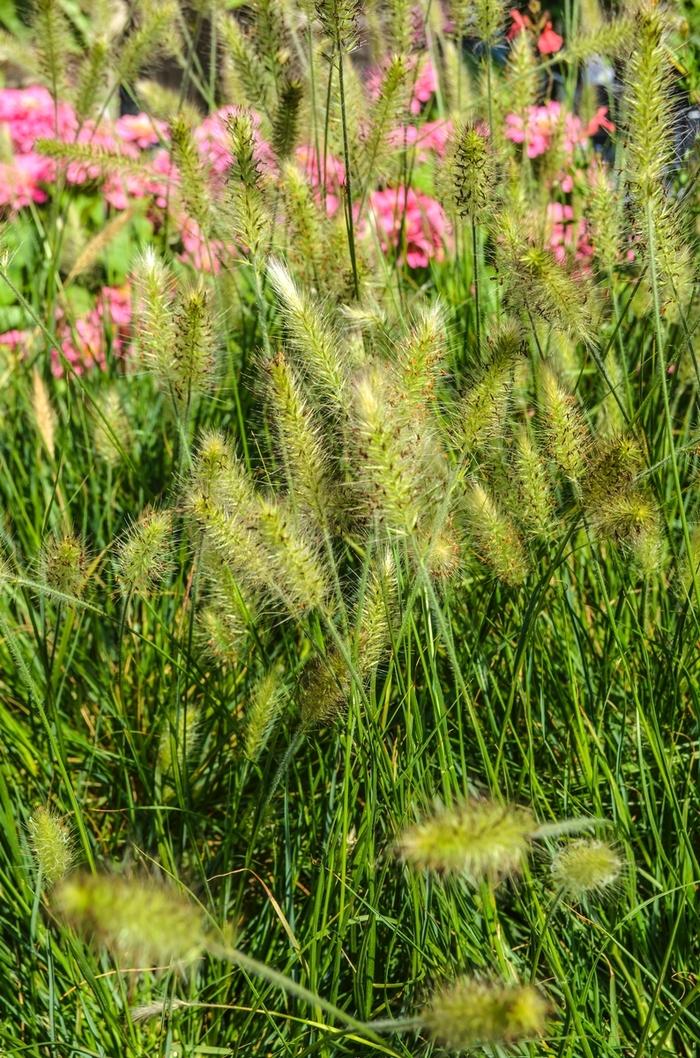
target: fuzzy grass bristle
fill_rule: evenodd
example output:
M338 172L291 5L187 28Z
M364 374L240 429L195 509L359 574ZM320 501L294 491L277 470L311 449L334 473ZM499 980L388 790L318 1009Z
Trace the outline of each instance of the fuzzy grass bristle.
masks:
M54 459L55 449L55 438L57 425L56 416L46 384L38 370L34 369L32 373L33 405L34 419L38 433L50 458Z
M472 977L462 977L436 993L429 1004L420 1014L420 1021L430 1038L442 1046L458 1051L485 1045L511 1045L541 1037L546 1030L551 1005L534 985L503 983Z
M301 370L317 383L324 398L335 407L343 407L346 390L346 375L339 337L330 326L325 316L312 302L308 294L300 290L286 267L280 261L272 260L268 263L268 276L273 289L281 305L288 336Z
M311 515L319 526L327 525L332 516L333 505L328 444L315 413L308 403L299 380L284 353L280 350L266 366L268 381L268 393L273 427L278 434L280 458L288 480L288 493L292 504Z
M541 400L542 428L553 458L567 477L573 482L579 482L585 473L590 446L590 436L575 400L566 390L552 368L544 362L540 367L538 377Z
M69 873L74 863L75 856L73 839L71 829L59 816L44 806L40 806L33 814L28 823L29 840L34 859L43 881L49 886L53 886Z
M55 592L62 597L72 597L79 598L83 595L87 581L87 559L82 543L75 535L70 534L58 537L50 537L43 544L39 560L39 568L41 580L49 590Z
M173 527L172 517L169 511L148 510L127 531L116 550L115 565L118 580L125 594L129 595L133 593L146 595L166 578L170 568Z
M352 417L352 439L357 458L358 490L369 508L392 533L407 534L413 531L426 508L430 487L421 458L421 440L430 441L410 419L410 406L394 383L391 372L380 363L373 363L359 374L353 386Z
M315 659L309 664L300 681L299 696L303 728L307 729L337 720L352 690L354 676L364 683L386 656L391 639L391 631L395 615L397 591L395 562L390 551L380 551L375 563L361 587L356 601L355 626L351 641L347 642L343 652L337 646L325 657Z
M78 874L70 877L55 888L52 901L53 910L60 918L110 952L121 963L145 969L167 968L173 964L187 964L198 958L204 950L205 939L199 912L195 905L171 888L150 878L129 878L106 874Z
M471 799L451 807L441 807L418 823L405 829L399 837L396 848L399 856L414 869L423 869L446 875L459 875L474 885L484 879L493 883L519 872L528 856L531 840L537 829L533 814L529 809L517 806L509 806L486 800Z
M231 146L232 164L227 177L228 204L234 235L244 251L256 260L263 246L268 242L271 222L265 200L263 176L257 153L254 124L251 114L243 112L231 116L227 123ZM292 152L294 128L272 130L279 139L277 146L278 151ZM282 143L283 134L289 142Z
M473 482L466 492L464 503L471 535L479 555L501 581L512 587L522 584L526 578L529 570L527 555L517 530L510 518L499 509L494 499L481 483Z
M138 322L138 345L145 363L162 378L166 378L175 341L175 329L173 309L175 288L175 277L150 245L143 252L137 260L133 272L136 314Z
M617 851L608 843L598 840L576 840L565 846L554 855L551 867L552 880L557 889L570 899L578 900L613 887L617 883L623 868L623 863Z
M94 419L93 440L96 453L104 463L113 468L121 462L124 452L129 446L132 439L132 434L129 419L117 389L111 388L104 393L98 402L99 416L96 412Z
M351 52L356 46L358 41L360 5L358 0L315 0L315 7L316 15L328 38L344 52Z
M244 745L246 758L254 762L260 758L271 735L285 703L285 689L276 672L270 672L261 678L254 688L246 714L245 739Z
M448 152L445 174L442 178L445 201L462 217L479 218L485 210L493 209L498 185L496 159L489 138L483 129L473 124L464 124L455 130Z
M192 394L205 390L210 385L216 362L216 339L211 294L202 284L198 285L182 293L177 304L174 329L175 335L167 377L176 395L181 399L189 399Z

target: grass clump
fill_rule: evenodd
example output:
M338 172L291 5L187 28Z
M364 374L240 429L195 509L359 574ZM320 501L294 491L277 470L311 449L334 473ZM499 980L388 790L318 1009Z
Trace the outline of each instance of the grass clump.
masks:
M42 0L32 16L3 14L0 104L0 412L0 814L0 1049L10 1054L172 1052L411 1055L428 1048L541 1050L577 1058L693 1058L700 1040L691 984L697 965L692 891L699 876L696 730L698 597L697 161L691 107L699 89L696 13L645 2L608 14L590 2L509 12L501 3L364 2L136 3L128 12Z

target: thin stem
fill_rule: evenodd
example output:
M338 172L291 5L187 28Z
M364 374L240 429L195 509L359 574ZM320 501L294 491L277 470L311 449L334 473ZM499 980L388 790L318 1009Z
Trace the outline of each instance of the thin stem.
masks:
M355 298L359 298L359 282L355 249L352 190L350 166L350 157L344 86L344 70L342 44L338 32L336 43L338 57L339 89L345 170L346 208L346 223L348 242L353 278L353 288Z
M646 220L649 256L649 266L653 303L657 354L664 410L664 417L674 485L677 498L686 552L691 572L695 600L700 600L695 568L692 557L692 549L677 461L667 379L667 369L661 320L659 287L655 253L655 229L651 207L651 202L648 198L646 205Z
M210 949L210 953L236 965L254 976L267 981L288 994L292 995L329 1014L338 1021L370 1040L381 1042L379 1035L372 1026L353 1017L284 974L249 956L235 948L222 947Z
M478 363L481 363L480 308L480 295L479 280L478 257L478 242L476 221L473 216L471 221L472 237L473 265L475 300L476 332L476 336Z

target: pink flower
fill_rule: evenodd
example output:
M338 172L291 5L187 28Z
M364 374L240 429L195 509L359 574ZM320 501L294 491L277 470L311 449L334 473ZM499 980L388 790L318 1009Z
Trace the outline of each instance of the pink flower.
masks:
M104 184L103 193L106 201L114 208L120 210L128 208L130 199L152 197L156 205L162 209L167 205L169 188L178 183L179 174L167 150L161 149L154 154L150 161L149 171L142 173L136 171L130 172L108 174Z
M23 355L27 351L32 335L30 331L14 329L0 334L0 348L11 350L17 350Z
M518 34L524 30L531 28L532 24L528 16L514 8L509 11L512 23L505 37L509 40L514 39Z
M450 227L441 205L435 200L410 188L403 186L372 192L369 202L383 252L399 250L399 259L405 260L410 268L427 267L431 259L438 261L444 260L446 246L451 240Z
M615 125L607 118L608 108L604 106L598 108L595 115L591 119L586 127L586 135L590 137L594 136L601 128L610 133L615 132Z
M54 377L62 377L65 372L62 356L72 366L76 374L82 374L86 369L96 366L104 369L106 362L105 340L101 317L97 309L92 309L86 315L79 317L71 327L64 318L59 319L56 330L61 340L61 356L56 349L51 349L51 370Z
M562 264L572 255L579 261L588 261L594 251L588 239L587 225L585 219L574 220L574 212L571 205L552 202L547 207L548 234L549 246L555 258Z
M65 103L56 104L47 89L41 86L35 85L23 89L7 88L0 90L0 122L7 123L13 148L16 152L25 154L33 150L36 140L40 138L52 138L67 139L72 138L77 127L77 119L71 106Z
M553 30L552 23L548 21L544 30L539 37L537 44L539 52L544 55L557 53L562 47L564 42L562 37Z
M303 168L308 181L313 188L321 187L324 181L327 187L338 188L345 183L345 167L342 160L327 152L324 157L319 157L314 146L303 145L296 148L296 159Z
M182 221L180 227L180 235L184 250L180 255L180 259L191 265L196 271L216 274L220 273L222 262L226 255L234 252L234 247L225 245L221 240L206 238L196 221L190 217L185 217Z
M549 149L558 119L558 109L555 113L548 104L546 107L530 107L528 115L527 124L520 115L508 114L505 120L505 136L513 142L525 144L527 156L532 159L544 153ZM554 104L557 109L559 104Z
M166 208L170 191L179 181L179 173L167 149L161 149L155 152L151 160L152 179L148 182L148 193L154 196L156 205L162 208Z
M128 114L117 119L114 128L117 138L121 141L127 143L134 143L141 149L146 149L168 139L168 128L165 123L144 113L134 115Z
M453 128L452 121L445 119L425 123L418 127L412 125L402 126L390 130L387 138L392 147L400 149L416 146L417 150L417 157L421 161L428 157L429 152L432 151L440 157L444 156L446 145Z
M427 58L421 65L413 87L410 105L410 112L415 115L419 114L424 104L430 101L433 95L438 90L438 80L435 68L431 60Z
M587 141L591 124L584 128L579 117L564 111L558 101L550 100L546 104L529 108L526 121L519 115L507 114L505 121L505 136L513 142L525 144L528 157L535 158L549 150L556 135L562 133L561 145L567 155L572 155L576 146ZM592 119L602 125L604 114L600 118ZM605 113L607 108L601 108Z
M326 192L324 205L328 217L334 217L341 205L341 189L345 183L346 176L345 167L342 161L333 155L328 153L323 158L319 158L315 148L307 145L302 145L296 149L296 157L297 161L303 169L307 180L313 190L317 192L316 199L321 206L321 197L320 193L325 185Z
M95 306L85 314L77 318L71 325L62 312L57 313L56 333L61 340L61 350L51 349L51 370L54 377L61 377L65 374L64 359L68 361L76 374L83 374L86 370L96 367L102 369L106 368L107 347L107 335L111 334L111 347L113 355L120 357L125 354L130 339L131 307L130 288L126 285L118 288L104 286Z
M83 144L103 153L135 159L139 156L138 148L132 143L120 143L115 134L114 128L110 123L103 121L98 124L91 120L85 122L78 132L77 137L71 137L71 142ZM102 177L104 170L103 164L96 162L76 162L69 163L66 169L66 178L69 183L79 185L87 182L96 181Z
M410 112L414 115L419 115L424 104L428 103L438 88L438 79L436 70L430 58L426 57L421 60L413 58L408 61L408 71L415 71L417 62L420 62L412 87L412 92L409 106ZM386 73L388 64L384 63L370 72L365 81L367 92L371 100L375 101L379 98Z
M98 309L103 317L109 319L115 327L122 329L130 327L132 317L130 286L126 284L119 287L103 287L101 293L101 303Z
M51 160L32 153L16 155L12 162L0 163L0 206L8 206L13 210L18 210L27 206L31 203L42 203L47 201L47 194L40 185L51 180L54 174L54 168Z

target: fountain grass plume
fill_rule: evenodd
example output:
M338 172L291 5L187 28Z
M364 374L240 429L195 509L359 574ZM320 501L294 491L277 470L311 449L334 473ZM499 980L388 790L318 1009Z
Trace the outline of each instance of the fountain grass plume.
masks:
M346 396L346 372L340 339L325 315L312 301L309 295L298 286L283 263L272 259L268 264L268 278L281 306L288 339L293 349L296 360L304 376L308 376L310 386L318 387L318 402L339 410L343 409Z
M532 985L500 982L465 976L449 984L435 994L419 1016L419 1020L429 1037L437 1043L452 1050L462 1050L485 1045L512 1045L540 1037L545 1033L550 1009L550 1005L539 989Z
M554 855L551 866L552 880L558 891L570 899L579 901L586 897L609 890L618 882L623 868L623 863L618 852L607 841L582 839L568 843Z
M44 541L39 558L39 573L41 581L49 593L54 592L61 597L73 597L78 599L83 595L87 582L87 557L81 541L72 533L60 536L50 536Z
M54 889L51 907L58 916L79 932L108 949L118 962L144 968L167 968L173 964L187 965L202 955L205 947L205 936L199 911L194 904L169 885L149 877L130 878L109 874L77 874L69 877Z
M575 398L568 393L550 365L544 362L539 366L538 377L543 434L552 457L567 477L573 482L579 482L585 474L591 443L590 436Z
M498 578L508 585L514 587L523 583L527 576L529 569L527 554L514 522L498 506L489 491L479 481L474 481L465 492L464 505L472 540L479 556Z
M290 503L293 507L309 514L319 526L327 525L332 514L333 505L330 478L329 449L332 443L324 434L320 424L323 420L318 418L306 398L301 383L284 353L280 350L271 361L264 364L267 376L267 390L273 428L277 434L279 458L286 476Z
M117 544L115 556L115 567L118 580L126 596L134 593L146 596L166 578L171 567L172 554L173 524L171 512L164 510L146 510L129 528Z
M53 886L68 874L73 866L75 858L73 836L70 828L63 819L46 807L40 806L33 814L28 823L29 840L34 859L43 881L49 886Z
M538 828L530 808L504 805L494 801L472 798L452 807L438 807L433 814L403 830L396 844L396 852L411 868L432 871L439 874L460 876L475 885L484 879L493 882L519 873L528 855L532 840Z

